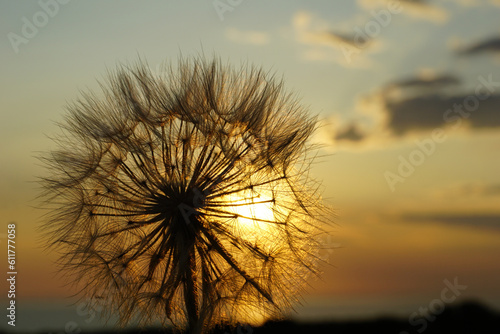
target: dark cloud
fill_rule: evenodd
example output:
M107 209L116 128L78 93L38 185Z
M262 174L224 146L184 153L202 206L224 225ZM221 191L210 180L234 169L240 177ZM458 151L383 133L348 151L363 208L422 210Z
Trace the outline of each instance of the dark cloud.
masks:
M451 194L455 196L465 197L468 196L480 196L484 197L495 196L500 196L500 184L493 184L471 183L463 184L457 187L448 190Z
M460 84L461 80L457 77L452 75L440 75L442 76L428 77L419 77L406 79L398 81L392 83L387 86L389 88L415 88L422 89L431 88L431 89L444 87L456 85Z
M455 226L471 227L492 230L500 232L500 214L408 214L403 216L403 220L414 223L437 223Z
M430 130L452 124L459 124L463 121L467 122L471 128L489 128L500 127L500 95L492 95L488 98L482 101L473 95L449 96L438 94L431 94L398 100L385 100L385 110L387 118L387 122L386 126L396 135L403 135L414 130Z
M356 124L352 123L338 132L337 133L334 137L336 141L344 141L357 142L361 141L365 138L365 134L362 133Z
M479 198L482 200L487 200L487 199L500 197L500 183L469 182L465 183L461 183L438 188L439 189L434 190L434 196L436 196L440 199L445 199L449 201L460 200L468 200L472 198Z
M459 54L464 55L473 55L483 53L491 52L495 52L500 53L500 37L494 37L487 40L485 40L470 46L462 50L458 51Z
M500 184L493 184L495 185L491 185L485 186L482 190L482 195L491 196L496 196L500 195Z
M428 0L398 0L402 3L417 5L428 6L430 5Z
M443 7L436 4L439 1L413 0L400 0L396 1L403 7L402 13L421 19L425 19L439 23L442 23L448 20L449 14L447 10ZM357 2L363 9L367 9L369 10L375 8L388 6L392 2L388 0L357 0Z
M453 124L460 125L463 121L475 129L500 127L500 93L495 92L500 89L500 83L491 75L479 78L479 83L475 91L468 94L452 95L449 89L447 94L444 89L458 85L462 81L457 77L449 73L437 76L429 77L418 77L401 80L388 84L380 94L380 101L382 101L382 110L387 121L386 126L392 133L400 136L412 131L428 130ZM402 96L395 98L391 95L391 88L397 88L402 89Z
M414 132L429 132L441 128L462 126L471 130L486 130L500 128L500 81L491 74L478 77L478 83L474 90L457 94L457 87L461 82L460 78L451 74L431 75L412 77L391 82L382 87L378 92L364 97L360 104L365 112L377 115L375 121L379 121L371 131L361 131L358 123L349 124L335 134L334 139L338 141L361 143L374 138L380 134L401 137Z
M369 44L370 40L360 35L352 34L348 34L330 31L322 34L323 38L330 41L334 43L344 43L357 48L364 48Z

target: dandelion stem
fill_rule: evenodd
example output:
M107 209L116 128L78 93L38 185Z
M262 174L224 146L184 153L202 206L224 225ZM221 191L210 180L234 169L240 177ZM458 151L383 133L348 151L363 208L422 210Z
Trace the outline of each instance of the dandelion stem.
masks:
M185 269L185 279L184 292L185 304L188 318L189 334L198 334L202 333L202 327L200 323L198 305L198 291L197 286L195 245L194 242L189 246L189 251L187 265Z

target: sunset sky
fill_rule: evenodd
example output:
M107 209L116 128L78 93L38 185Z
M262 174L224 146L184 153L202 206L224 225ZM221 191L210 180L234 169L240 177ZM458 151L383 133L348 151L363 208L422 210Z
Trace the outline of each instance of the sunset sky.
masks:
M98 82L119 63L135 63L139 57L147 62L153 71L160 71L162 62L175 64L180 57L215 55L236 66L247 63L259 66L283 79L287 90L292 91L313 114L319 114L320 126L312 141L322 145L322 156L312 168L312 176L322 181L324 200L336 210L330 236L322 241L330 264L324 265L322 278L312 282L295 317L302 319L338 319L347 317L392 314L406 316L440 297L446 280L468 286L454 303L475 298L500 311L500 65L500 0L396 1L373 0L307 1L275 0L103 1L0 1L0 89L2 93L0 103L0 211L4 231L0 231L0 242L5 245L7 224L17 222L18 302L34 308L44 302L71 304L73 291L54 272L54 255L42 250L38 230L40 215L36 177L45 173L36 156L54 147L49 137L57 133L67 104L76 99L82 91L99 90ZM67 307L68 319L84 322L71 305ZM2 299L6 288L2 282Z

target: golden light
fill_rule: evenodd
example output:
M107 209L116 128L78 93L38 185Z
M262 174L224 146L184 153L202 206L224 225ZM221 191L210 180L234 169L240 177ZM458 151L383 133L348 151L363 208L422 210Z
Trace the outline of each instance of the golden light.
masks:
M239 234L243 236L249 241L253 241L272 231L275 226L274 200L273 195L270 191L262 191L258 194L253 193L250 191L245 191L230 195L228 202L232 204L229 210L238 216L236 220L236 227L239 231Z

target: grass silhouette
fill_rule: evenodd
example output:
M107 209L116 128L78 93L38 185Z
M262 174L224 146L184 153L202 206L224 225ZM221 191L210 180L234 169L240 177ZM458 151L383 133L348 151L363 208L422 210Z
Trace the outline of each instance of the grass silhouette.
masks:
M199 58L181 62L178 68L158 77L142 62L130 67L122 66L110 74L101 94L89 93L70 106L56 141L60 147L42 157L49 175L42 180L48 214L43 229L48 247L60 252L60 268L81 290L82 295L99 305L105 318L117 312L121 325L135 319L145 326L155 321L188 329L190 333L205 333L217 324L256 323L265 319L279 316L293 305L311 274L316 272L318 243L317 236L329 216L329 211L321 202L317 185L308 174L314 155L306 142L316 127L316 121L283 88L283 84L261 70L251 67L235 70L217 60L209 61Z

